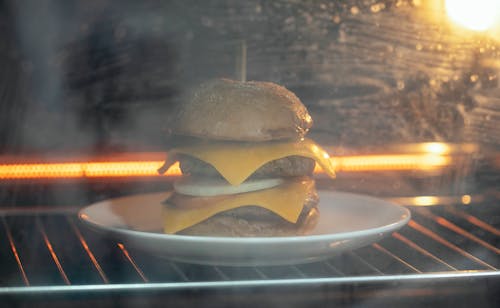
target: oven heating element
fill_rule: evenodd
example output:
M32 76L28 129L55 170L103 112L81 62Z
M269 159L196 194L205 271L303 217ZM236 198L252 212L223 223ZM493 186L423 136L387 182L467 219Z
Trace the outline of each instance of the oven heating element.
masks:
M3 157L0 161L5 162L0 165L0 180L33 179L82 178L123 177L153 177L158 175L158 170L163 164L165 157L165 153L157 152L149 152L145 153L132 153L111 155L93 160L79 160L62 162L33 162L34 159L26 158L21 159L8 157ZM448 145L441 143L419 144L420 153L374 154L368 155L334 156L330 159L336 171L341 172L392 171L431 171L440 170L452 164L453 158L447 150ZM180 175L179 165L175 164L164 174L171 176ZM321 169L318 165L314 173L322 173Z

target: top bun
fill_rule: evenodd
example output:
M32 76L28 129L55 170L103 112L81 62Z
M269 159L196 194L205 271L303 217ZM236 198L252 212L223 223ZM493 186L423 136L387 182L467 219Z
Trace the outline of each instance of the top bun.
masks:
M203 84L193 91L182 104L177 112L173 129L173 134L216 140L239 141L249 141L253 142L286 139L301 139L312 125L312 120L306 108L295 94L283 87L273 83L252 81L248 82L243 82L226 79L216 79Z

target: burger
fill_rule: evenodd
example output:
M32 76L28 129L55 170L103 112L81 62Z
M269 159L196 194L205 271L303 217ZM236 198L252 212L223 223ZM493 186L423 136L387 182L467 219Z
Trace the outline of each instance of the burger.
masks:
M283 87L269 82L243 82L226 79L216 79L202 84L187 95L174 114L170 129L172 140L177 140L167 153L167 160L159 172L164 172L178 160L183 176L174 183L174 191L163 204L164 233L173 234L240 237L279 236L305 235L313 229L319 217L318 198L312 176L316 163L331 177L335 176L328 154L315 142L305 137L312 124L312 120L306 108L295 94Z

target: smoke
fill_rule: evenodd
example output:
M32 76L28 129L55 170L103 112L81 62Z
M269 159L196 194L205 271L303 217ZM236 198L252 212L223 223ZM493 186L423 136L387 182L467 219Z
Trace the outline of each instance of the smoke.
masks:
M172 39L168 27L162 27L161 16L147 5L134 9L129 2L113 6L111 1L22 1L10 2L18 48L26 74L27 97L23 112L23 119L19 118L20 142L25 150L41 152L70 150L82 153L106 150L126 150L128 145L153 146L161 141L159 136L161 131L160 115L171 105L171 100L179 91L176 79L179 75L175 65L176 51L171 46Z

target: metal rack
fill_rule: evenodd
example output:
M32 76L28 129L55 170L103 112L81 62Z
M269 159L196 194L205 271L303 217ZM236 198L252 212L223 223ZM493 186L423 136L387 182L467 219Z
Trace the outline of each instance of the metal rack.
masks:
M28 305L33 301L48 300L52 306L82 303L87 303L92 297L105 306L111 301L141 298L149 303L181 302L187 305L204 304L203 299L210 298L211 302L235 305L248 303L249 293L257 303L267 303L279 294L282 301L303 302L305 306L314 302L321 303L325 300L344 303L368 299L372 297L424 304L431 298L435 300L445 295L455 298L478 298L487 305L499 299L496 293L500 282L500 261L498 217L491 209L495 205L487 203L480 206L436 206L431 208L413 207L410 224L378 243L319 262L292 266L248 267L205 266L173 262L104 237L80 225L75 214L79 207L2 208L0 215L0 300L5 298ZM298 292L302 297L293 297Z
M491 272L499 275L500 251L498 247L500 230L484 221L478 214L472 215L460 209L445 207L432 210L419 208L412 211L413 218L406 227L380 242L321 262L293 266L237 268L193 265L171 262L99 236L80 226L73 214L66 211L52 211L46 208L41 212L34 215L24 212L3 210L0 246L2 258L2 278L0 292L6 292L6 288L30 286L56 285L60 286L141 283L173 283L200 282L221 283L229 281L239 281L248 282L296 279L339 279L361 277L376 277L396 275L423 275L435 273Z

